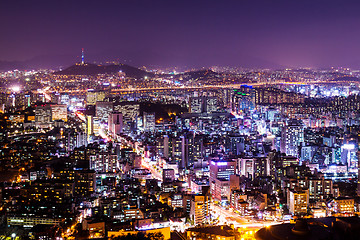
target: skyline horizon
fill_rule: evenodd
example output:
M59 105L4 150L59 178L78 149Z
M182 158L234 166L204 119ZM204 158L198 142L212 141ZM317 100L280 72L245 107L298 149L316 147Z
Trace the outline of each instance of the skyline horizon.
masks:
M200 64L191 64L190 60L188 65L184 64L163 64L158 62L159 58L153 63L151 61L143 62L138 59L133 60L117 57L107 57L100 53L99 54L93 53L87 54L84 48L85 56L85 63L98 64L104 65L113 63L124 64L139 68L169 68L200 69L216 67L222 67L250 69L264 69L273 70L296 69L309 69L316 70L336 68L348 68L354 70L360 70L360 63L358 67L345 65L309 66L283 66L264 60L250 57L251 60L259 60L258 64L254 63L240 64L236 65L235 63L231 64L216 63L204 65ZM13 65L16 69L16 65L20 64L20 68L27 69L34 68L32 69L41 68L66 68L78 63L82 63L82 56L80 51L80 54L69 54L53 55L49 54L45 55L38 55L25 60L12 60L0 59L0 70L7 70L5 69L1 69L4 65ZM50 59L52 59L53 63L49 63ZM44 64L39 62L47 62ZM166 57L162 58L166 60Z

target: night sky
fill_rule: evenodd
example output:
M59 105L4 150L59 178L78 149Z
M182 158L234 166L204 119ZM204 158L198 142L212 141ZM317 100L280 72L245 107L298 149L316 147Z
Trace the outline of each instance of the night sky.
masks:
M44 1L28 0L0 0L0 60L9 61L24 61L41 56L51 62L59 58L78 62L81 48L85 48L87 61L119 60L133 65L186 66L207 66L216 65L274 67L315 67L346 66L360 69L360 1L328 0L240 0L232 1L220 0L216 1L210 0L171 0L157 1L119 0L85 1L79 0L63 1L51 0Z

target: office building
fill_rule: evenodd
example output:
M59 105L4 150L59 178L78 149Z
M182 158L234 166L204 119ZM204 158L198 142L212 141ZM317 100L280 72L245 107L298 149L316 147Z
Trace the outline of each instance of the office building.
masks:
M111 112L108 119L108 127L109 133L110 131L112 135L119 135L123 130L123 117L122 113L118 112Z
M106 123L108 122L108 118L111 112L113 112L113 103L111 102L96 102L96 112L95 116L98 117L101 122L105 122Z
M55 105L51 104L51 105L52 121L61 120L65 122L67 122L67 105L63 104L59 104Z
M105 97L106 97L106 93L104 91L88 90L86 97L86 104L89 105L96 105L96 102L100 101L104 101Z
M308 190L298 190L300 191L293 190L289 190L288 193L288 202L289 212L294 215L306 215L309 204L309 194Z
M143 115L143 127L144 131L154 131L155 129L155 113L144 112Z

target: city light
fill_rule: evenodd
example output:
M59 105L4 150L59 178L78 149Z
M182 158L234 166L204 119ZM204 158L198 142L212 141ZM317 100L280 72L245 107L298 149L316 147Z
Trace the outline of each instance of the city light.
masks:
M20 86L13 86L11 89L15 92L20 92L21 89Z
M230 4L218 0L206 4L195 1L133 4L129 1L88 2L77 0L60 7L53 1L43 4L19 4L15 1L8 1L1 10L2 34L0 53L0 154L2 232L1 239L158 239L242 239L324 239L339 238L358 239L359 226L360 166L360 69L357 52L360 33L356 29L360 4L329 0L324 4L314 0L310 4L299 2L234 1Z
M347 150L351 150L355 149L355 145L353 144L344 144L342 147L342 148Z

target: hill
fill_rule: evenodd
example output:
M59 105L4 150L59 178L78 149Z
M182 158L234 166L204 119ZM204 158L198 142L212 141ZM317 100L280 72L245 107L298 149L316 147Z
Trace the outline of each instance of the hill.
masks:
M107 74L111 74L119 72L123 72L129 77L138 78L142 78L146 76L153 76L153 73L150 73L132 66L127 65L123 64L115 65L116 64L110 65L99 65L87 63L83 64L76 64L69 67L61 71L56 72L53 74L64 75L88 75Z

